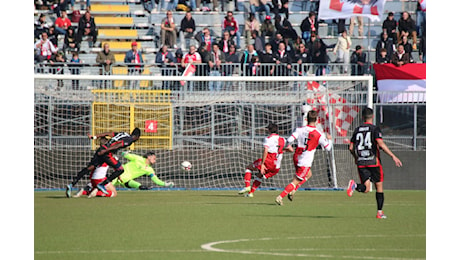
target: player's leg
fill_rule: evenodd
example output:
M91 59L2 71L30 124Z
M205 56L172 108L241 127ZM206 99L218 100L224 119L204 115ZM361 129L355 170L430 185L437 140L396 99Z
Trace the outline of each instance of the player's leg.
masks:
M72 182L72 183L67 185L66 188L66 195L68 198L72 197L71 195L72 189L78 182L79 180L89 173L95 169L94 165L90 164L88 166L80 170L75 177Z
M377 211L377 215L376 217L380 219L385 219L387 218L385 214L383 212L384 199L383 180L383 171L381 166L372 169L372 177L371 177L375 184L376 192Z
M366 193L370 192L371 184L370 177L371 179L371 171L367 168L358 168L359 178L360 176L361 183L357 184L354 180L350 180L348 185L347 192L347 193L350 198L355 190L359 192Z
M244 179L245 187L237 193L239 194L243 194L250 191L251 189L251 185L252 171L248 169L247 168L245 172Z
M89 182L85 187L80 189L73 197L78 198L76 197L80 197L85 195L89 195L93 187L92 186L91 182Z
M294 195L296 191L297 191L299 187L303 185L306 181L310 179L312 175L311 168L310 169L308 173L304 179L305 180L300 181L300 183L296 185L295 189L289 193L288 192L288 196L287 194L289 200L292 201L293 201Z
M124 169L121 163L115 158L113 156L110 152L108 155L104 157L104 162L105 162L110 166L116 170L105 180L101 183L97 185L97 188L105 194L108 195L108 193L105 187L109 182L111 182L119 176L124 172Z
M310 167L296 167L296 173L291 183L289 183L281 193L276 197L275 202L279 205L283 205L282 199L296 188L299 183L305 179L310 170Z
M258 188L265 178L259 171L254 178L254 179L253 183L249 192L246 196L249 197L253 197L253 194L257 188Z
M107 183L104 188L105 188L107 193L102 192L99 188L99 186L108 178L105 178L101 179L91 179L92 185L94 187L88 196L88 198L97 197L113 197L117 195L116 190L112 183Z

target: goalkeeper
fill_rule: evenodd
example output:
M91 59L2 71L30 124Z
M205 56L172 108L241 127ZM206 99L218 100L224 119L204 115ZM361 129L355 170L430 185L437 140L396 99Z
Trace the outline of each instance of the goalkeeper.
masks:
M149 176L154 183L159 186L166 187L174 187L174 182L163 181L156 175L155 171L152 167L156 162L156 156L153 151L149 151L143 156L141 156L127 152L123 152L121 155L129 161L123 165L124 171L120 176L112 181L113 186L120 185L125 186L126 188L130 188L144 190L150 189L146 186L134 180L141 176L145 175Z

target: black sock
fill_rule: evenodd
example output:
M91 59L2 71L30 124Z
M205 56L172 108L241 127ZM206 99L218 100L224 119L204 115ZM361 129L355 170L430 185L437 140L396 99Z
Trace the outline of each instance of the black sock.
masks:
M110 182L111 182L116 178L121 175L124 171L123 167L122 169L117 170L112 173L113 174L109 176L103 183L103 185L105 185Z
M382 192L376 192L377 208L378 210L382 210L384 202L384 193Z
M366 188L367 187L363 184L357 184L356 191L361 192L365 192Z
M85 168L83 169L79 172L78 172L76 177L75 178L72 182L72 184L71 182L72 186L75 186L80 179L90 171L86 168Z

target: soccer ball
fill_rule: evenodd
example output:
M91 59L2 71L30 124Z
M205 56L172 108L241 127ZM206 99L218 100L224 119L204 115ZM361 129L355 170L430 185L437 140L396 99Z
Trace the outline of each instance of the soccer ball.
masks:
M192 167L192 164L188 161L183 161L181 164L181 169L184 171L190 171Z

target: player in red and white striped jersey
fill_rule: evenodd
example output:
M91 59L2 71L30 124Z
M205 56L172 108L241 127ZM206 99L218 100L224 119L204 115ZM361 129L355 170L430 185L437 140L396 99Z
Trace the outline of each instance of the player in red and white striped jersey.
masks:
M316 124L318 115L317 111L312 110L307 113L307 125L297 128L294 132L288 139L288 148L297 139L297 148L294 155L294 160L296 171L296 173L291 183L288 184L280 195L275 200L278 205L284 205L282 200L286 195L295 190L307 180L311 177L310 167L311 167L317 147L320 145L328 151L330 151L332 147L332 143L329 143L330 135L327 136L316 128Z
M254 192L260 185L264 180L270 178L274 176L279 172L284 151L286 142L284 138L279 136L278 131L278 126L271 122L268 126L268 130L270 133L270 135L264 139L264 148L260 170L256 175L255 179L249 192L246 196L249 197L253 197ZM293 152L292 147L288 150Z

